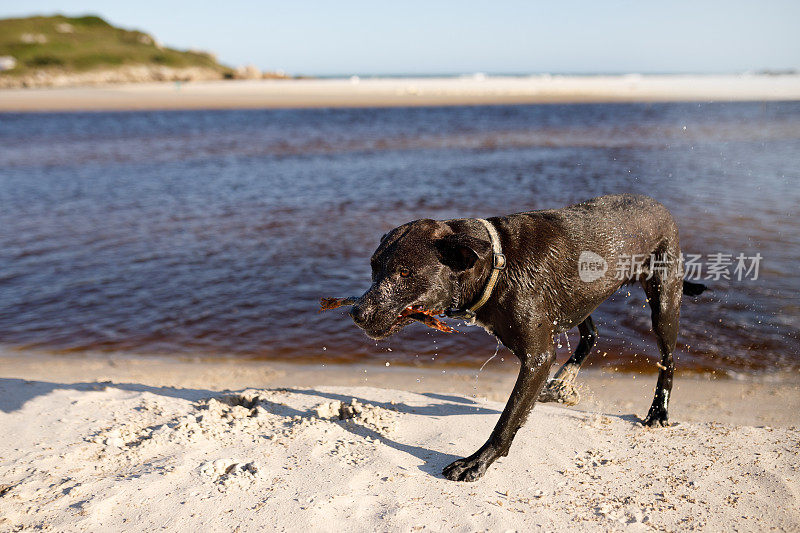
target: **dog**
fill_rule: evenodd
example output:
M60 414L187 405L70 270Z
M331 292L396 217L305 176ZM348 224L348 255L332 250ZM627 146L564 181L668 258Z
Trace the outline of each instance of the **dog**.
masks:
M578 402L573 384L579 369L595 343L597 333L590 314L625 283L641 282L651 309L652 325L660 353L659 374L653 403L642 423L646 426L667 426L674 367L673 363L682 294L699 295L707 287L684 280L677 224L665 206L647 196L625 194L603 196L560 209L532 211L485 219L415 220L385 233L371 258L372 286L355 300L350 312L351 319L372 339L384 339L412 322L407 310L445 310L446 316L465 319L482 326L520 359L520 369L513 391L488 440L476 452L445 467L442 475L453 481L476 481L497 458L508 454L513 439L539 397L542 401ZM548 385L547 379L556 355L553 337L577 326L582 337L575 352ZM622 272L607 267L623 264Z

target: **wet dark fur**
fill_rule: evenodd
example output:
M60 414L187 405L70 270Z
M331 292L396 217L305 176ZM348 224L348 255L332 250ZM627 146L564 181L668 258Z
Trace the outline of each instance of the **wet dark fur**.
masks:
M477 452L446 467L442 473L451 480L476 481L497 458L507 455L513 438L545 386L550 368L555 359L554 336L578 325L582 339L575 354L560 372L577 370L590 351L597 334L589 314L624 284L637 281L643 285L651 310L653 329L661 355L660 370L654 401L643 423L648 426L668 425L668 400L672 388L673 362L682 293L698 295L705 286L683 281L677 225L665 207L649 197L633 195L608 195L556 210L535 211L490 218L499 235L508 262L489 301L477 313L477 322L491 332L520 359L520 372L512 393L488 441ZM385 235L371 260L373 284L350 311L354 322L373 338L384 338L408 323L395 321L402 310L411 305L422 305L429 309L464 308L477 299L490 273L492 254L487 230L473 218L440 221L425 219L404 224ZM585 282L579 278L578 259L582 251L592 251L608 262L608 272L597 281ZM617 259L642 255L642 274L616 280ZM677 259L668 263L666 275L656 272L647 280L649 254L665 254Z

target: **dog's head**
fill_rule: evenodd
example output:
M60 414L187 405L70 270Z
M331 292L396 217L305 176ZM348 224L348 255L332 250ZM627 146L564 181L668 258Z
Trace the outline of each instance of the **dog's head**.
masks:
M352 308L350 314L355 323L369 336L375 339L385 338L395 333L411 322L410 318L401 317L401 313L409 306L419 306L428 311L445 311L457 302L460 287L479 261L491 255L491 242L457 231L449 223L424 219L405 224L384 235L379 246L371 258L372 276L372 285Z

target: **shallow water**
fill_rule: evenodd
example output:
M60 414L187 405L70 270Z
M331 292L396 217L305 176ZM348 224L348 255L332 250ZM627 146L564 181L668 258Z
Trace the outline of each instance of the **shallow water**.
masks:
M683 252L708 255L717 252L763 256L758 279L705 280L714 292L684 301L677 365L684 369L743 372L800 369L800 251L797 218L800 201L800 103L620 104L330 110L209 111L30 114L0 114L0 343L9 346L75 351L128 351L310 360L464 364L478 366L494 352L495 341L478 328L458 328L470 333L446 335L414 324L393 338L377 344L363 336L342 311L317 312L319 297L359 295L369 284L369 257L384 232L408 220L492 215L560 206L610 192L647 193L667 205L679 222ZM648 367L657 353L641 288L624 289L593 314L601 336L593 362L625 369Z

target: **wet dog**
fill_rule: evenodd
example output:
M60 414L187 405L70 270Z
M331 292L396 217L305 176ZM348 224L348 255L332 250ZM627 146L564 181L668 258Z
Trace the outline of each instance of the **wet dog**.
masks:
M668 209L650 197L626 194L604 196L560 209L526 212L486 219L418 220L399 226L385 235L371 259L372 286L355 301L349 315L372 339L386 338L411 322L408 310L445 310L448 316L474 321L494 335L520 359L520 371L512 393L488 441L471 456L455 461L442 471L450 480L473 481L481 477L497 458L507 455L514 437L538 399L575 404L574 378L595 343L596 330L589 314L624 284L640 281L647 296L660 356L658 381L653 402L643 423L648 426L668 425L668 407L673 377L673 354L676 343L682 294L699 295L706 286L684 281L677 226ZM578 348L549 384L547 378L555 357L554 336L577 326L582 336Z

